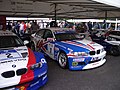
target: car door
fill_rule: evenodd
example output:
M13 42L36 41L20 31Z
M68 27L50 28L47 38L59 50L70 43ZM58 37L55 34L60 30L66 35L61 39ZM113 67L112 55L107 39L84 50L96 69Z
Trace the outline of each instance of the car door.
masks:
M45 51L46 54L50 57L54 59L54 47L55 49L54 40L54 36L51 30L49 30L49 29L45 31L43 38L43 43L42 50Z
M43 40L43 37L45 30L41 29L42 30L37 31L34 37L34 40L33 40L35 44L36 48L40 48L39 43L40 45L41 40Z

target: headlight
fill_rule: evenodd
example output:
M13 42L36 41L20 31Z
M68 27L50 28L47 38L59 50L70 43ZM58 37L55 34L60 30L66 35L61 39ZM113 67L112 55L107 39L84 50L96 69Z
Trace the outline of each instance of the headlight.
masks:
M37 63L31 66L30 69L33 70L39 68L43 67L42 66L42 63L40 62L38 63Z
M89 55L85 52L72 52L73 55L78 56L86 56Z

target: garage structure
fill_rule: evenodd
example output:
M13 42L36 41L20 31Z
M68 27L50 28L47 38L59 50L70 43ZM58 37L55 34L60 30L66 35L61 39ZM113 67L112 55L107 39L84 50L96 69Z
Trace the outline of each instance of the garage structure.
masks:
M24 17L26 18L31 17L48 18L52 18L56 21L58 19L69 18L84 19L89 18L94 19L98 18L99 19L115 19L115 18L119 19L120 17L120 7L118 3L120 3L120 1L118 0L111 1L107 0L103 1L105 0L100 1L98 0L64 0L0 0L0 20L3 25L3 27L5 27L6 21L6 17Z
M50 17L54 18L56 12L57 18L108 18L119 18L120 16L120 6L119 6L114 3L119 3L120 1L116 0L115 1L117 2L113 2L113 6L107 4L103 4L106 2L100 3L102 2L96 2L97 0L65 0L0 0L0 15L11 16L15 17L15 16L32 17Z
M68 0L62 2L61 0L51 0L53 1L47 0L20 0L9 0L11 1L5 0L0 0L0 14L2 19L1 19L4 23L6 16L29 17L47 17L54 18L56 14L56 19L59 18L106 18L104 19L111 18L119 18L120 12L119 7L116 7L100 3L88 0L80 0L77 2L76 0L75 2ZM62 90L60 89L67 90L74 90L72 89L79 90L118 90L120 89L119 85L120 81L119 76L120 75L119 71L120 67L119 62L119 57L107 56L107 58L108 62L103 67L96 69L88 71L78 72L72 72L68 70L66 70L66 71L58 67L54 61L50 61L48 62L49 66L51 66L49 70L49 80L48 84L44 87L39 90ZM66 8L70 6L72 8ZM35 6L35 7L33 6L34 4ZM116 59L115 60L115 61L112 60ZM69 88L70 86L71 88L71 89ZM75 81L77 82L72 82ZM10 8L9 6L10 4ZM33 9L34 7L34 11Z

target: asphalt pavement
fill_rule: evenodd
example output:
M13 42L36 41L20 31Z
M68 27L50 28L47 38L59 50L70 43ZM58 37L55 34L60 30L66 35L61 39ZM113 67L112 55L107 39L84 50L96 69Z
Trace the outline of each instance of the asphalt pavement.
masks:
M48 66L48 81L44 86L39 89L40 90L120 90L120 56L114 57L116 56L113 56L107 55L107 62L103 65L97 68L88 70L80 71L71 71L67 69L64 69L60 68L56 61L53 60L49 58L47 58Z

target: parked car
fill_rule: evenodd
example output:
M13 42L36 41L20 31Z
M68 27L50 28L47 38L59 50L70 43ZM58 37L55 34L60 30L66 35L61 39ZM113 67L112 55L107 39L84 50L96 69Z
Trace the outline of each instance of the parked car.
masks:
M38 52L34 52L29 48L28 48L23 44L27 44L29 42L25 41L23 42L20 38L13 33L9 31L0 31L0 90L2 89L17 90L35 90L39 88L44 85L47 81L47 64L43 54Z
M41 51L54 60L58 61L58 64L63 68L69 68L71 70L81 70L93 68L103 65L106 61L105 56L106 58L106 52L103 47L103 46L100 45L91 41L84 39L84 35L80 35L80 34L75 32L74 30L65 28L49 28L47 29L41 29L35 33L33 35L32 33L31 42L32 46L30 47L34 50L39 50Z
M93 41L102 45L108 53L109 54L116 56L120 55L120 31L111 31L101 30L97 30L96 33L93 33L90 35Z
M120 30L110 30L112 31L108 31L105 35L106 38L115 40L116 41L120 41Z

